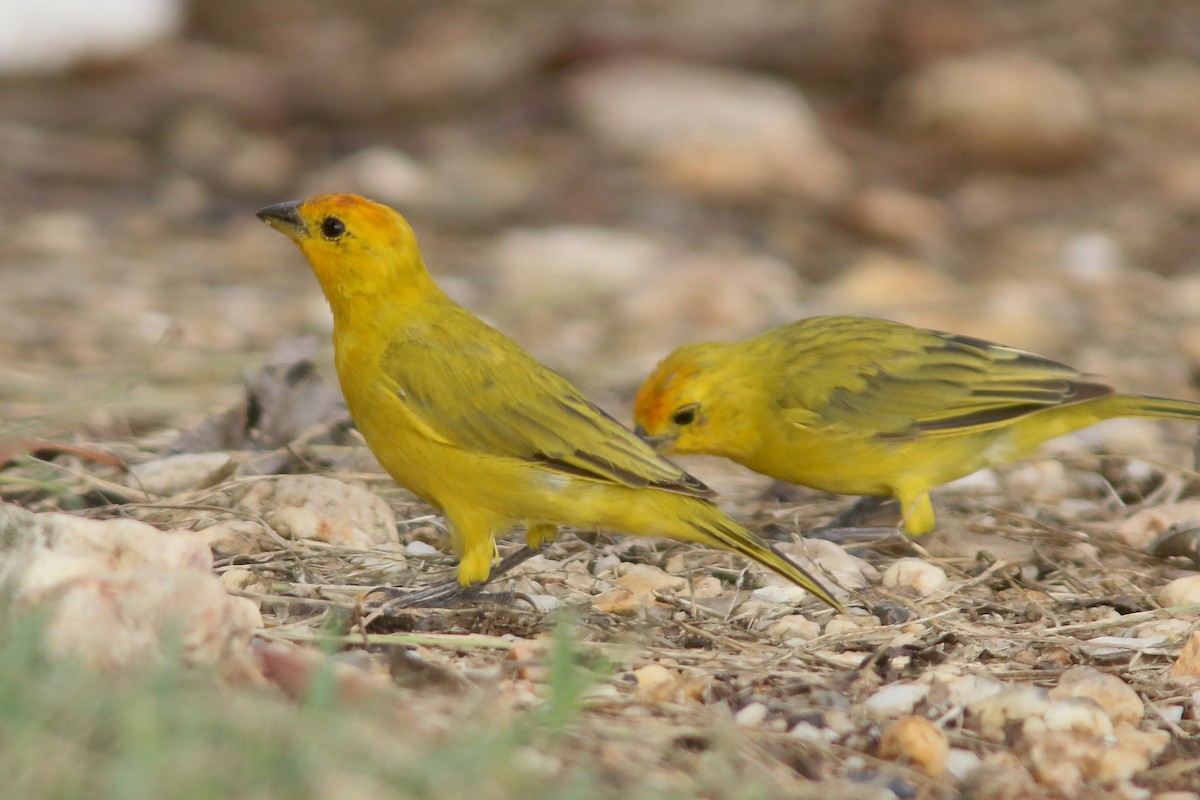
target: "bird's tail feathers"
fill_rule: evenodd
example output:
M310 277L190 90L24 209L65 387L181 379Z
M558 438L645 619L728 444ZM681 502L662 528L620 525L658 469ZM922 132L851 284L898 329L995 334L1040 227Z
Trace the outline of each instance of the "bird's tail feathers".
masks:
M713 506L712 512L690 521L700 531L712 539L716 545L752 560L800 586L839 612L846 613L846 609L815 577L771 545L736 523Z
M1131 416L1179 419L1194 421L1200 420L1200 403L1152 396L1120 395L1113 397L1121 416Z

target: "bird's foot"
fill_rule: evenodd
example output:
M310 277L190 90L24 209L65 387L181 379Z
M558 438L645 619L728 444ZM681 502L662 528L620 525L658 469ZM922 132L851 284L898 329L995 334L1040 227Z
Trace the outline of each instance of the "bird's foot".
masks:
M813 529L803 534L806 540L822 540L831 541L838 544L861 543L882 543L893 539L905 542L909 541L902 531L894 527L833 527L827 524Z
M814 532L828 529L855 528L866 528L878 526L879 517L886 515L895 518L898 514L898 505L895 500L887 497L865 496L857 499L849 508L823 525L816 528Z
M415 591L406 591L392 587L378 587L370 591L367 595L382 595L386 598L383 605L390 609L425 607L445 607L483 600L497 600L504 603L521 597L518 593L506 592L495 593L482 591L487 584L537 554L537 550L526 546L506 557L493 567L487 579L469 586L463 586L456 580L443 581Z

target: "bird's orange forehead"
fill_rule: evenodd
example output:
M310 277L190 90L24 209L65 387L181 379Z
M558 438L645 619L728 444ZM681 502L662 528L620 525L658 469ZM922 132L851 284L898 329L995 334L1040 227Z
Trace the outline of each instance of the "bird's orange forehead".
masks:
M679 405L678 396L683 385L697 370L685 367L679 368L665 361L657 366L655 371L642 385L636 397L634 406L635 422L650 433L658 432L674 410Z
M342 215L351 216L363 223L374 226L382 226L392 223L392 213L387 207L358 195L341 193L342 194L328 194L313 196L304 201L301 207L302 214L306 216L329 215Z

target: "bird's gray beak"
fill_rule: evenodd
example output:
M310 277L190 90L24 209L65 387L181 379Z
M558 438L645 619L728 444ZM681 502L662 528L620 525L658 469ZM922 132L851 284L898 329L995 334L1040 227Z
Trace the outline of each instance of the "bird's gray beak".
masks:
M639 425L634 428L634 433L640 438L656 450L661 450L673 442L673 437L666 435L651 436L642 426Z
M289 201L270 205L258 211L256 215L270 226L296 241L307 233L306 223L298 211L302 201Z

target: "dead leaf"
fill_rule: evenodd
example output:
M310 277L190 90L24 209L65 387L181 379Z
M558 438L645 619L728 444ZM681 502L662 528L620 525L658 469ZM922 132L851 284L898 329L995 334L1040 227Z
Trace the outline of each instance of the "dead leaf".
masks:
M4 469L21 457L30 456L48 461L57 455L70 455L92 462L120 468L124 468L126 464L123 459L109 453L91 447L28 438L0 441L0 469Z
M270 450L283 448L318 425L327 424L334 430L340 423L351 424L339 389L326 383L317 372L310 358L316 348L314 336L280 340L262 368L243 377L246 388L245 397L236 405L212 416L191 430L180 435L165 449L169 453L198 452L241 449ZM257 471L267 474L279 471L292 456L282 452L278 460L256 461Z

